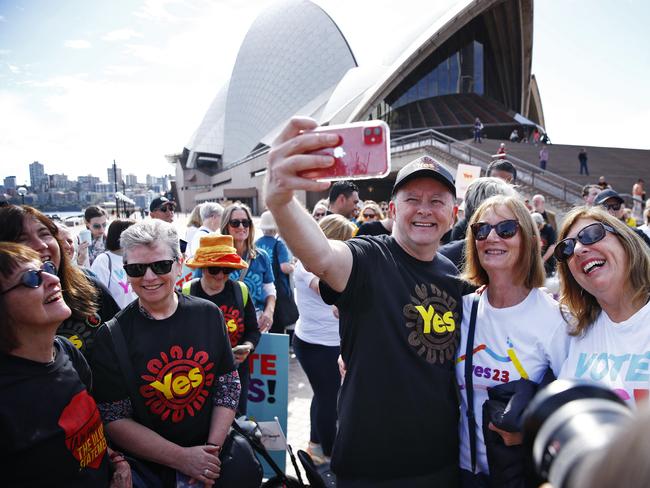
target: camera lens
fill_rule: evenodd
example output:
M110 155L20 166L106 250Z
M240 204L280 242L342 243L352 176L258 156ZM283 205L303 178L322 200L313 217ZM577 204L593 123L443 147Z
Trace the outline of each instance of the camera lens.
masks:
M532 459L532 463L537 474L557 488L570 487L572 476L587 455L606 446L616 432L632 417L632 413L623 400L610 390L596 384L565 380L557 380L539 392L532 401L524 413L524 444Z
M364 131L364 135L369 136L372 134L372 130L370 128L366 128Z
M381 133L381 129L378 127L377 126L374 130L374 134L376 135L380 135Z

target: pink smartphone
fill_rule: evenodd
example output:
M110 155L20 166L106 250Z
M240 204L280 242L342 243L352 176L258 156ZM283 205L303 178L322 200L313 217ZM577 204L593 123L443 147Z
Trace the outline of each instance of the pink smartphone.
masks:
M327 168L303 171L299 175L311 179L332 181L337 180L352 180L384 177L390 173L390 131L388 126L385 122L377 120L366 121L339 125L325 126L314 129L315 132L324 132L337 134L340 139L337 146L314 151L314 154L332 155L335 159L335 164Z

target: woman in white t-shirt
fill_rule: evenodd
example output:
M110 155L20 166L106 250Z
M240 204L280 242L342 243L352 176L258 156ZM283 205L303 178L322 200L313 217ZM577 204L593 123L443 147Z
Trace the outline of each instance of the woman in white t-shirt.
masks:
M311 424L309 445L307 450L316 463L329 462L336 431L337 414L336 407L338 392L341 380L337 362L340 352L339 320L334 307L323 302L319 292L319 278L305 269L302 263L298 262L294 272L297 304L300 316L295 328L293 344L295 354L307 376L314 392L310 410L310 418ZM356 226L342 215L333 214L320 219L319 225L328 239L345 241L351 238L356 230Z
M560 303L575 317L568 357L560 372L560 378L596 381L612 389L630 405L647 398L650 375L650 306L648 302L650 295L650 253L647 245L621 221L597 207L580 207L569 212L564 220L555 252L561 281Z
M122 250L120 244L120 237L123 231L135 223L135 220L117 219L110 224L106 240L106 251L98 255L95 259L90 269L96 276L101 283L105 285L121 310L138 297L133 291L123 267L123 263Z
M486 486L489 470L483 432L482 405L488 398L487 389L524 378L539 384L549 366L557 376L565 357L568 340L565 324L557 303L539 287L543 286L545 276L541 256L538 230L520 196L497 195L483 202L471 217L466 238L466 259L463 278L475 286L487 285L482 294L471 293L463 298L463 318L461 328L461 341L457 352L456 375L461 394L460 441L460 461L463 487ZM465 374L469 325L472 307L475 297L479 300L471 356L471 375L475 421L470 425L467 414L468 404ZM506 432L489 423L489 429L501 435L506 445L521 444L521 434ZM476 460L472 463L470 429L475 431Z

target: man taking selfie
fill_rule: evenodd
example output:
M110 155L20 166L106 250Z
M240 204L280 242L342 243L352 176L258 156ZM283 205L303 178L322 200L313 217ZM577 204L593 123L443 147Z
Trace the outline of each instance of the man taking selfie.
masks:
M271 147L266 185L266 204L274 216L283 238L302 264L321 279L321 293L325 302L338 305L340 317L341 353L347 369L339 399L339 426L332 456L332 467L339 487L408 487L455 486L457 482L458 458L458 407L454 381L453 361L459 340L462 289L454 265L436 252L440 239L451 227L455 195L454 181L448 171L427 155L406 165L397 175L388 211L395 221L391 235L356 238L348 241L328 241L316 223L294 197L294 190L325 191L330 183L311 180L297 175L304 170L328 167L334 163L333 157L309 153L338 143L337 135L309 132L318 125L311 119L295 117L288 123Z

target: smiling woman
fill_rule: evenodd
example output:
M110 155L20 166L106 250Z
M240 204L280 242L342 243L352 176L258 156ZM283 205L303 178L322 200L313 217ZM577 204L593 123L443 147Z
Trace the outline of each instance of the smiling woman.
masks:
M91 383L90 369L83 357L67 339L55 338L58 325L72 314L64 300L56 268L51 261L42 262L39 253L20 244L1 242L0 247L0 365L0 430L2 461L12 468L3 470L3 486L41 486L45 478L53 486L89 486L108 487L110 478L107 445L97 407L87 389ZM117 466L117 473L128 476L128 465ZM84 446L84 454L74 446Z
M98 327L105 321L113 317L119 308L106 288L97 282L96 278L83 272L72 263L68 254L62 252L63 245L59 242L59 230L52 221L38 210L28 206L9 205L0 209L0 240L24 244L36 251L43 262L52 261L58 270L58 276L61 281L64 300L72 311L72 315L60 324L57 333L67 338L85 354L91 350Z
M598 381L613 389L631 405L648 394L648 356L650 352L650 337L647 326L650 321L650 255L647 245L624 224L615 217L596 207L580 207L567 214L560 232L556 254L561 282L561 302L572 315L569 319L574 326L568 357L559 377Z
M504 478L504 474L522 476L514 471L501 469L504 464L521 461L522 451L518 446L504 452L503 445L514 446L521 442L521 435L494 419L483 416L490 389L521 380L540 383L549 366L557 376L566 355L568 338L558 304L539 288L545 283L538 230L519 195L490 197L478 207L470 219L465 248L467 254L463 277L474 286L488 286L482 294L473 293L463 297L463 317L456 366L456 377L461 393L460 451L463 486L483 486L484 478L490 477L490 486L507 486L514 478ZM491 446L502 445L494 456L487 454ZM475 327L471 327L471 318L475 309ZM526 325L522 323L521 317L527 317Z
M216 305L208 301L176 293L173 286L180 273L180 254L178 234L174 226L159 219L150 219L131 226L121 234L121 243L124 253L124 268L137 299L125 307L115 318L100 329L92 363L96 377L94 393L107 430L115 444L129 451L136 458L149 466L154 477L165 486L175 486L176 470L202 484L211 485L221 474L218 446L222 446L235 414L240 394L240 384L222 313ZM117 349L112 338L123 336L124 347ZM135 374L125 377L123 367L128 364Z

